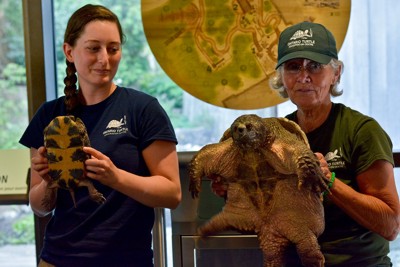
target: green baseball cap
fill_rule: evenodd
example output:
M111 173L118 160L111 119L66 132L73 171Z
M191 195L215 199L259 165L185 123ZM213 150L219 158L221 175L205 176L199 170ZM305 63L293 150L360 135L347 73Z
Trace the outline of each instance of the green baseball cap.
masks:
M305 21L286 28L280 35L278 47L278 62L275 68L277 68L286 61L297 58L304 58L315 61L322 64L328 64L332 58L338 59L336 44L333 34L321 24L314 23Z

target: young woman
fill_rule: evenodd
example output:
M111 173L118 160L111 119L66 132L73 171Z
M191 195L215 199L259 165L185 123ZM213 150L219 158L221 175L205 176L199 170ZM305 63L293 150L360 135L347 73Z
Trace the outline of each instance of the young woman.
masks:
M19 142L30 148L32 157L31 170L30 204L35 214L42 216L54 213L46 228L44 243L39 266L153 266L151 245L152 239L151 233L154 220L154 207L176 208L181 199L181 193L176 145L177 141L169 118L155 98L133 89L121 87L113 82L122 54L122 47L124 37L118 17L108 9L99 5L86 5L76 11L70 18L65 32L63 48L66 60L65 96L43 104L33 118ZM83 149L92 157L84 162L88 178L92 180L96 189L103 194L106 200L102 205L91 200L86 187L79 187L75 192L76 208L68 190L53 189L51 206L43 205L43 200L49 179L43 131L52 119L61 115L73 115L83 120L88 132L91 146Z

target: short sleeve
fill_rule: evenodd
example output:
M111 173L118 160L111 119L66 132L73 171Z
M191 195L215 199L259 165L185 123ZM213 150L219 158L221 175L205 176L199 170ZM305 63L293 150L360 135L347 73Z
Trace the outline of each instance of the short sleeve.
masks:
M140 121L140 126L141 132L142 131L140 135L142 139L140 143L141 145L140 149L144 149L154 141L157 140L161 140L174 142L176 144L178 143L175 134L172 124L166 112L159 103L157 99L152 99L144 109Z
M380 125L373 118L369 118L362 122L357 128L354 135L354 148L352 158L357 160L356 161L355 167L357 174L367 169L371 164L377 160L385 160L389 162L394 165L392 150L392 143L390 138Z
M29 123L25 131L21 137L19 143L29 148L38 148L44 144L44 136L43 131L45 127L49 124L51 120L57 116L65 114L64 99L62 96L61 98L50 101L45 103L40 106L30 122Z

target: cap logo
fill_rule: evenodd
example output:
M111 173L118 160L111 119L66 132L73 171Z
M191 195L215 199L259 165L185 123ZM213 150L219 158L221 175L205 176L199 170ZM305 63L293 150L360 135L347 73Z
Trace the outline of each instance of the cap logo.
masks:
M299 30L294 33L287 44L287 45L289 49L292 48L299 46L314 46L315 42L315 40L309 40L306 38L311 38L313 37L313 33L311 28L308 30Z

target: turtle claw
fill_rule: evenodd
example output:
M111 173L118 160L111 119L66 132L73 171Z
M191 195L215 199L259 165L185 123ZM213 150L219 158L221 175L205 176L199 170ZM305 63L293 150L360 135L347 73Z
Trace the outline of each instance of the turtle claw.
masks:
M92 182L88 180L84 180L78 185L81 186L85 186L87 187L89 192L89 196L91 199L99 204L103 204L106 200L106 199L103 195L103 194L98 191L97 191Z
M97 192L93 192L90 194L90 198L94 201L100 204L103 204L106 200L106 199L101 193L96 190L95 191Z
M49 211L53 209L55 204L57 193L57 188L53 188L49 186L46 189L44 197L42 200L42 205L45 209Z
M196 183L191 183L189 187L189 191L191 192L191 195L193 199L198 198L200 190L200 184Z

